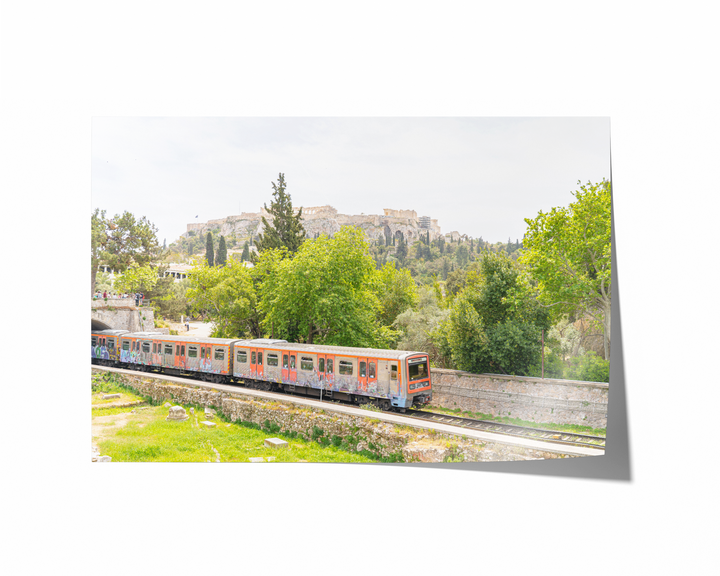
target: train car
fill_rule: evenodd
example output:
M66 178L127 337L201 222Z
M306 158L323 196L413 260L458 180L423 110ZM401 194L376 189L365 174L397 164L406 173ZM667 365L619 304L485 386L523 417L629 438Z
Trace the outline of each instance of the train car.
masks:
M260 390L278 390L322 398L343 400L358 404L371 403L381 408L403 410L414 405L425 405L433 398L428 355L421 352L298 344L276 339L239 340L235 339L203 338L155 333L110 330L91 333L93 362L125 368L194 377L213 382L240 383Z
M274 385L288 392L328 398L335 398L358 403L370 402L384 409L398 408L402 409L431 402L432 392L427 353L417 352L316 345L293 344L284 340L256 339L235 342L233 377L256 387L271 389Z
M144 332L122 334L120 341L120 366L133 369L148 370L157 369L169 374L188 375L198 375L201 379L218 382L228 380L232 372L232 344L238 340L231 339L204 338Z
M118 339L120 335L128 333L128 330L102 330L100 331L91 331L91 359L93 363L111 366L119 361L119 352Z

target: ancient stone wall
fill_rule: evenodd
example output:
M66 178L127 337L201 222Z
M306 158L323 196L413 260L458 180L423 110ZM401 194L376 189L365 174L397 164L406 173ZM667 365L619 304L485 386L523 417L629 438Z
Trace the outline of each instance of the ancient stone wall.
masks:
M384 215L353 215L339 214L333 206L303 207L303 225L310 238L323 233L331 236L338 232L342 226L349 225L360 227L370 240L376 240L383 236L385 224L390 228L393 235L401 231L406 241L413 242L419 238L420 231L424 235L429 229L420 229L416 212L412 210L400 210L384 209ZM243 213L239 216L230 216L224 219L212 220L206 223L197 223L187 224L186 234L192 231L201 236L212 230L219 230L219 234L228 237L245 238L262 233L262 215L268 219L271 215L262 207L259 213ZM430 234L432 240L442 235L436 219L433 218Z
M162 331L155 328L154 315L154 311L149 307L138 307L134 306L134 300L130 299L111 299L106 302L102 299L100 300L93 300L91 304L91 320L117 330L127 330L131 332L146 331Z
M389 217L396 218L404 218L408 219L417 220L417 215L416 211L412 210L402 210L388 209L384 209L384 215Z
M473 440L461 436L398 425L378 419L370 411L366 417L299 404L290 397L279 402L243 393L243 387L231 392L217 390L208 385L197 385L162 376L93 366L93 373L113 372L121 381L156 402L172 401L179 404L212 407L234 423L239 420L267 427L270 422L279 428L282 433L292 433L323 443L334 443L352 451L367 451L379 457L392 458L407 462L484 461L534 460L539 459L572 457L565 454L509 445L496 442Z
M571 424L605 428L607 423L608 384L577 381L483 374L479 375L454 370L432 369L433 395L432 405L500 416L506 416L541 423Z

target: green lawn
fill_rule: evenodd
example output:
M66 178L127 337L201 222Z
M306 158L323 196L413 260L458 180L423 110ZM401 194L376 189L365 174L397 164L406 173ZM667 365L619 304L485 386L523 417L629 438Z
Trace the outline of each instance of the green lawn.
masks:
M186 421L167 421L169 407L146 404L130 408L102 407L109 402L101 400L103 394L121 393L122 397L113 401L126 402L143 399L129 389L110 379L94 378L92 397L92 410L94 434L100 434L95 439L102 455L110 456L114 462L249 462L251 458L274 458L274 462L377 462L363 455L344 450L339 438L334 442L325 441L326 445L297 436L293 437L247 425L225 421L218 414L212 421L216 425L209 428L202 424L205 419L203 408L195 406L195 414L190 414L190 407L185 407L189 417ZM281 438L290 444L285 448L268 448L264 446L265 439L274 437Z

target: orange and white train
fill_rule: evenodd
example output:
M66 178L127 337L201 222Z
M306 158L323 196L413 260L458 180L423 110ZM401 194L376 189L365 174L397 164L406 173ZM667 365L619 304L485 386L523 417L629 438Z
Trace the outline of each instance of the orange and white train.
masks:
M256 389L282 391L327 399L337 399L358 404L371 403L383 409L404 411L408 407L428 404L432 397L432 386L427 353L417 352L289 343L285 340L271 339L244 340L167 335L155 333L107 330L91 332L93 363L130 369L160 372L172 375L189 376L212 382L241 384Z

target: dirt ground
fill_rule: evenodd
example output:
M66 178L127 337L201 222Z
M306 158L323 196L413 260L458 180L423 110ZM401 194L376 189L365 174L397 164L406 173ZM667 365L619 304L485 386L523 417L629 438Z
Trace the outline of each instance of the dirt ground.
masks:
M190 325L190 329L188 332L185 324L173 322L168 322L169 329L178 331L178 335L184 335L198 337L209 337L212 329L212 323L192 322L191 320Z

